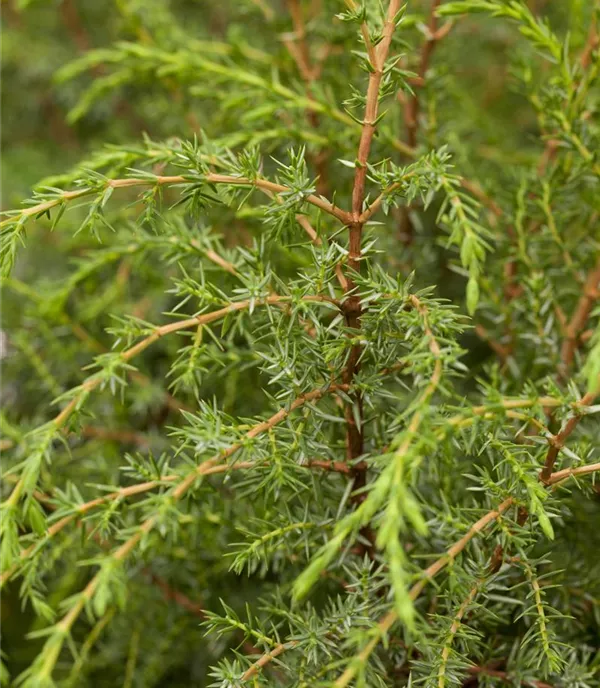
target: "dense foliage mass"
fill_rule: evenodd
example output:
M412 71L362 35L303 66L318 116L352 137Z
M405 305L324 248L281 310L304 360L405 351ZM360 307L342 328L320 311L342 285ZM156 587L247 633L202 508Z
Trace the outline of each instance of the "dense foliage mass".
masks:
M600 3L595 0L460 0L365 0L249 0L227 4L192 0L5 2L4 209L2 222L3 326L2 684L26 687L369 686L593 688L600 686L600 400L600 87ZM24 205L16 197L46 173Z

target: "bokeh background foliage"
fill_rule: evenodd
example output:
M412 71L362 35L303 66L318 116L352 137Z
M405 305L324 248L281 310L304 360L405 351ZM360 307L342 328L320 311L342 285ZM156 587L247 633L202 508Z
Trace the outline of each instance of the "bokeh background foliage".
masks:
M600 503L593 470L556 489L555 472L599 462L599 240L598 3L593 0L409 2L391 39L362 210L383 199L362 229L361 273L340 219L305 202L311 192L351 209L367 89L388 3L317 0L215 2L195 0L2 0L2 209L16 208L37 189L32 205L60 198L63 189L91 188L91 196L21 226L12 214L2 230L4 356L2 394L3 512L2 683L31 686L344 686L488 686L505 684L589 688L600 685ZM79 507L118 489L189 471L297 398L334 381L350 387L294 415L233 457L269 467L208 478L177 502L163 484L156 494L110 498L84 514ZM256 312L157 340L127 368L108 356L151 335L159 325L248 299ZM407 592L432 562L502 503L486 538L476 539L414 606ZM206 179L215 173L278 181L292 191L276 197ZM101 383L59 428L47 426L95 371L85 368L99 355ZM65 633L60 625L99 570L105 577ZM125 563L113 556L148 518L158 519ZM363 298L361 326L340 305L351 292ZM106 180L144 177L149 188L111 188ZM290 308L260 306L273 293L284 294ZM364 430L359 451L349 451L353 422ZM176 184L154 182L166 175L189 175ZM350 496L367 483L374 498ZM387 636L378 623L400 617ZM48 534L64 517L72 520L54 536ZM332 303L305 304L316 292ZM353 352L363 356L350 375Z

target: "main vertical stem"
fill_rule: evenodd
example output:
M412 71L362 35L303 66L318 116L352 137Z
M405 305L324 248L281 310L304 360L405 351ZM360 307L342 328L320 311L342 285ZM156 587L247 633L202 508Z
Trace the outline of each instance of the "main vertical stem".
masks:
M349 252L347 265L352 271L360 272L361 250L363 224L360 220L364 202L368 159L375 130L379 104L379 94L385 66L395 26L395 18L400 8L400 0L391 0L389 4L381 40L375 48L370 45L367 26L363 26L363 34L366 38L368 51L371 56L371 65L362 130L359 145L352 197L352 220L349 225ZM359 392L353 394L353 401L345 406L346 431L346 458L349 463L355 461L364 452L364 435L362 423L363 413L363 403ZM346 293L350 295L345 301L344 310L346 322L349 329L358 333L361 327L360 323L362 312L359 296L354 293L356 285L351 275L348 275ZM350 385L359 370L359 362L362 349L360 344L353 344L343 376L344 383ZM353 472L355 492L366 485L366 467L354 467ZM366 528L364 534L371 543L370 530ZM357 495L355 501L363 500L363 495Z

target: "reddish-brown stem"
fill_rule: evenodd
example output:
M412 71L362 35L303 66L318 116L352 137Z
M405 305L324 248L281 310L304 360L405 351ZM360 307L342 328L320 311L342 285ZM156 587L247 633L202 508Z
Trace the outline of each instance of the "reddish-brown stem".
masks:
M202 605L194 601L179 590L173 587L163 578L146 568L145 572L153 584L157 586L166 600L175 602L179 606L195 616L202 618L206 618L206 613ZM248 654L255 654L258 650L251 643L246 641L242 645L244 652Z
M405 109L405 121L407 136L407 143L411 148L415 149L417 144L419 109L420 111L419 89L424 85L426 74L428 70L435 47L442 36L438 34L438 20L436 12L442 0L432 0L427 31L427 35L422 47L420 61L417 73L418 77L414 86L414 93L407 103Z
M438 30L438 20L436 12L442 0L432 0L430 11L426 38L422 46L420 60L416 78L413 83L413 95L406 101L404 112L407 145L414 151L417 147L419 124L420 100L419 90L425 85L426 75L436 46L439 40L445 36L452 26L451 21ZM405 244L412 244L414 229L410 218L408 206L402 206L398 211L400 241Z
M354 469L365 470L367 465L362 462L354 467L348 465L348 463L340 461L316 460L311 460L305 464L305 465L311 468L319 468L329 472L335 472L346 475L352 475Z
M553 469L560 450L564 447L567 440L577 426L582 416L576 412L565 424L558 434L553 435L548 439L549 447L544 465L540 474L540 480L546 484L551 484ZM576 406L580 407L589 406L600 393L600 386L587 393Z
M381 40L374 50L375 63L370 66L374 71L370 72L362 130L357 157L357 161L352 198L352 208L353 222L360 226L359 220L365 195L365 188L367 171L366 167L375 130L379 103L379 92L386 60L388 55L392 37L395 27L394 21L400 7L400 0L391 0L388 9ZM351 267L357 268L350 263Z
M84 53L88 52L91 48L91 44L88 33L82 23L73 0L62 0L60 7L60 11L63 21L79 52Z
M510 348L493 339L489 332L481 324L477 324L475 328L475 333L484 341L485 341L496 354L504 364L510 354Z
M161 591L165 599L174 602L190 613L201 618L205 618L205 611L201 604L195 602L180 591L174 588L164 579L151 571L147 571L149 578Z
M600 257L599 257L594 268L589 273L583 287L582 292L575 311L566 328L566 336L561 349L561 359L564 371L569 368L573 361L578 344L580 335L585 328L588 319L590 315L595 302L600 297Z
M487 194L485 192L479 184L463 177L460 182L464 189L471 193L476 198L485 206L486 206L496 220L503 216L503 211L493 198L492 198Z
M360 272L360 265L363 223L361 217L364 202L367 173L367 166L378 115L380 88L395 26L395 19L400 7L400 0L390 0L380 42L376 47L372 47L366 26L362 27L366 45L371 63L362 130L358 148L356 167L352 195L352 211L349 226L349 249L347 266L352 270ZM363 413L363 402L360 394L356 393L345 408L346 432L346 461L351 464L364 452L364 440L362 423ZM356 286L350 274L348 275L346 292L349 296L344 303L344 312L347 326L352 332L360 331L360 319L362 311L359 297L352 293ZM351 347L347 363L343 375L343 380L346 385L351 385L359 367L359 361L362 349L356 344ZM353 484L354 490L362 490L366 484L366 469L354 466L353 471L354 480ZM368 526L363 529L362 534L366 540L372 543L374 539ZM364 495L360 494L355 497L355 501L363 499ZM370 553L374 554L374 548L372 544L369 549Z
M130 430L116 429L87 425L82 428L81 433L83 437L94 438L105 440L110 440L126 444L132 444L140 446L145 446L149 444L149 437L141 433Z

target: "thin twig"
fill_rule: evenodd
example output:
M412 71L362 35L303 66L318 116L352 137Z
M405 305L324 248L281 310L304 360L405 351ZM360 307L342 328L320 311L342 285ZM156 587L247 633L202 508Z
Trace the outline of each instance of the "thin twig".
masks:
M441 664L438 673L438 688L445 688L446 682L446 673L453 642L456 635L461 626L463 617L469 607L473 602L479 591L485 579L483 578L476 582L471 589L455 615L441 653Z
M600 463L590 464L581 466L568 468L552 473L548 481L548 485L553 485L564 481L569 478L587 475L600 471Z
M600 34L593 16L592 19L586 43L580 57L580 63L583 71L587 70L591 64L594 51L600 46ZM595 7L598 7L597 2Z

